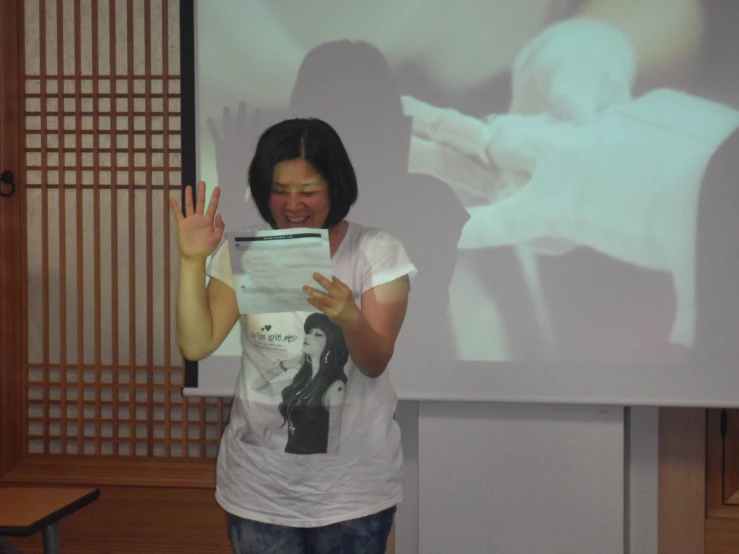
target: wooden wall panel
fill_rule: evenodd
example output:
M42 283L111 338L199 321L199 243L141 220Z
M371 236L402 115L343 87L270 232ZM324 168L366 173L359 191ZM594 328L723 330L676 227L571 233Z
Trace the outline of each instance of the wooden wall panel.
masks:
M175 0L24 0L2 0L17 7L25 32L22 41L20 87L22 167L18 170L23 204L23 252L12 252L24 269L26 295L14 294L25 305L13 331L20 327L25 338L15 369L3 372L3 380L21 385L22 421L16 429L22 438L22 459L5 467L5 481L32 481L75 458L94 458L97 477L111 459L111 473L117 480L136 472L136 460L159 463L173 482L182 471L183 486L193 485L192 465L182 465L187 461L213 462L229 406L219 399L182 398L183 369L174 334L174 300L177 265L176 238L166 198L181 191L180 133L179 2ZM213 463L202 464L203 482L212 484ZM32 469L44 464L51 470L34 473ZM133 463L121 468L121 457ZM79 482L95 480L79 474Z
M0 203L1 308L2 312L0 360L0 483L102 485L101 500L61 524L64 552L229 552L224 515L213 499L217 448L229 407L220 399L183 399L183 367L174 336L174 301L178 254L166 196L181 193L180 127L179 0L0 0L3 30L0 35L2 83L2 163L14 158L20 188L13 202ZM40 553L40 538L13 541L20 549Z
M24 4L26 34L24 96L28 298L28 332L25 447L26 456L81 456L171 459L214 459L224 418L222 401L182 398L183 369L174 334L174 285L177 267L176 238L166 198L173 193L178 195L181 187L180 153L179 2L168 0L120 0L64 2L60 0L27 0Z
M23 215L25 211L24 196L18 183L12 196L0 196L0 478L16 463L22 452L22 381L26 335L23 323L25 280L24 252L25 234ZM0 107L0 171L10 170L15 173L16 181L20 181L21 153L20 84L21 70L21 45L22 29L20 23L21 14L17 0L0 0ZM10 187L0 185L0 192L10 195Z
M706 411L701 409L661 408L659 412L659 450L658 503L659 507L658 522L658 550L660 554L705 554L705 483L706 449L705 433Z
M711 518L706 521L706 531L705 554L736 554L739 550L739 526L736 522L736 519L719 519Z

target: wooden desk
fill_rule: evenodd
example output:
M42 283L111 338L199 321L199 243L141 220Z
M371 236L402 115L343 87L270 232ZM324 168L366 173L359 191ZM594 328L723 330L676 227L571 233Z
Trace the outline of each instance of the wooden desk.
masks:
M8 536L28 536L42 531L44 554L60 554L59 521L98 499L101 490L92 488L30 487L0 487L0 553L6 552L10 554L17 552L1 537Z

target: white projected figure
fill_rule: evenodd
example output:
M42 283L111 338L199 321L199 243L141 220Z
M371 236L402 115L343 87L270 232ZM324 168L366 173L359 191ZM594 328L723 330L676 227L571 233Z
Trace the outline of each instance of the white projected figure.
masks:
M631 99L631 89L636 73L636 53L625 35L614 27L604 22L588 18L578 18L553 25L532 40L515 58L512 69L512 99L509 111L513 113L547 113L562 120L587 121L604 109L627 102Z
M470 217L458 246L464 250L523 244L540 254L557 255L579 246L590 247L602 253L640 267L671 272L678 299L678 308L670 338L671 342L691 346L694 328L694 251L698 196L702 175L713 152L739 125L739 112L728 107L674 90L656 90L628 103L614 106L583 122L562 121L547 114L530 115L510 114L490 117L486 123L475 123L468 117L406 99L406 108L417 123L422 152L428 153L431 143L479 157L485 156L490 169L491 183L508 182L510 193L485 204L468 207ZM471 148L454 138L462 132L459 124L468 125L475 136L485 137L483 143ZM470 183L455 180L453 167L445 167L444 178L451 188L470 191ZM432 135L428 121L443 122ZM459 176L463 180L468 170L460 166Z
M515 58L512 67L512 101L509 110L514 113L549 114L559 119L580 122L588 121L604 109L629 101L636 70L635 50L622 33L604 22L588 18L577 18L552 25L530 41ZM410 97L404 97L404 112L414 118L414 136L409 170L433 175L453 186L462 203L475 205L481 200L493 202L510 194L525 183L527 169L501 163L490 178L480 177L480 163L487 165L489 175L491 128L477 119L449 110L434 109ZM548 357L556 357L556 342L539 276L537 253L557 253L563 245L556 237L547 236L541 238L536 248L524 241L510 243L515 247L516 256L533 304L536 320ZM458 272L458 278L467 280L470 286L477 277L474 271ZM527 153L517 150L513 156ZM495 310L491 304L484 311ZM473 163L465 154L474 156ZM466 349L458 343L459 350Z
M513 61L511 114L488 116L482 121L450 109L435 108L406 95L403 109L414 121L410 171L430 173L450 185L471 214L459 244L461 250L513 245L528 288L548 354L554 355L555 340L540 282L536 254L557 255L583 245L636 266L671 272L678 299L678 309L669 341L691 346L694 322L694 247L697 196L703 171L711 155L738 124L736 111L676 91L658 90L633 101L631 91L636 71L636 54L625 35L601 21L583 18L566 21L549 27L527 45ZM480 178L480 167L486 167L491 178Z

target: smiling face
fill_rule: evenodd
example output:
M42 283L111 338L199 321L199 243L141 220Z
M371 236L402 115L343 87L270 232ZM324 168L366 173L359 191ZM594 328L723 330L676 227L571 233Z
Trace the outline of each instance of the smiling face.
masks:
M281 161L275 168L269 199L269 209L278 229L296 228L300 227L313 228L322 228L326 222L330 209L330 203L328 186L321 176L310 163L302 159Z

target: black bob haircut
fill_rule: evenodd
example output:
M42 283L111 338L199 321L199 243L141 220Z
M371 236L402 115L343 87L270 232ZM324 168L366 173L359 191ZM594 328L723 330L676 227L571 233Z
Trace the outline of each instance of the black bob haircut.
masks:
M295 118L282 121L266 129L258 140L254 156L248 169L248 182L253 199L263 219L275 229L276 223L269 209L269 200L272 188L275 168L281 161L302 159L311 164L327 184L330 203L330 207L324 228L331 228L346 217L351 207L356 201L358 194L356 174L345 147L338 134L332 126L318 118Z

